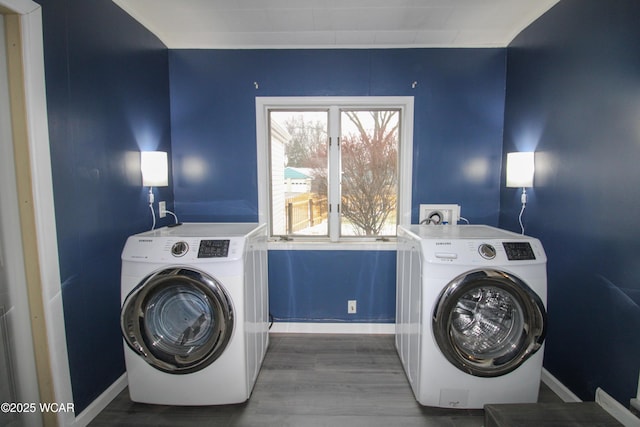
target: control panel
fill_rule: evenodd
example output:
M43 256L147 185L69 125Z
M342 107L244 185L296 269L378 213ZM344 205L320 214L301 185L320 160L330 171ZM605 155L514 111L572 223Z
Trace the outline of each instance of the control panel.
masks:
M229 250L230 240L201 240L200 243L198 253L198 258L223 258L228 257Z
M202 236L190 235L201 230L196 228L195 232L186 233L176 236L156 235L150 232L132 236L128 239L122 254L122 260L133 260L141 262L150 262L171 264L182 263L202 264L235 262L241 259L246 249L245 244L246 240L244 236L227 235L223 234L217 235L210 234ZM160 235L163 230L155 232ZM182 230L189 231L188 227Z
M535 260L536 258L532 248L529 242L503 242L503 246L507 255L507 259L511 261L530 260Z
M536 251L531 242L525 241L499 241L493 240L487 241L469 240L465 241L457 240L440 240L438 241L431 241L423 246L428 258L440 262L460 264L464 263L493 265L502 262L537 261Z
M412 224L407 226L402 225L398 227L398 249L406 241L419 242L423 261L429 263L446 264L462 266L516 266L522 264L543 264L548 260L539 239L488 226L473 225L428 226L417 224Z

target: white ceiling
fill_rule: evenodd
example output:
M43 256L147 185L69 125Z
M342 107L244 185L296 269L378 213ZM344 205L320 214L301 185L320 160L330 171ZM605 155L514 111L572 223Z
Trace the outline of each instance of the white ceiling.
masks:
M252 48L370 48L393 47L506 47L518 33L560 0L112 0L157 36L169 48L235 49Z

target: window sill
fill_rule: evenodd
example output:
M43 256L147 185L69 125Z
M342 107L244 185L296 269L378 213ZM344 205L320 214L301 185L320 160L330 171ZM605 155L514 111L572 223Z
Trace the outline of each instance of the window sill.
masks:
M372 251L395 251L397 248L397 243L395 238L390 238L389 241L346 241L334 242L311 240L298 239L294 241L282 241L276 240L268 242L268 250L331 250L338 251L349 250Z

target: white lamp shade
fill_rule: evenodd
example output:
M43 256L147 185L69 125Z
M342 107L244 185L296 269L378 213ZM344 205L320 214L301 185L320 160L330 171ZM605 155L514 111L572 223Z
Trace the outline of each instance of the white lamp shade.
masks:
M157 187L168 186L168 168L167 153L159 151L150 151L146 152L141 152L141 160L142 182L142 186Z
M516 152L512 153L507 153L506 187L533 187L533 181L535 168L534 161L534 152Z

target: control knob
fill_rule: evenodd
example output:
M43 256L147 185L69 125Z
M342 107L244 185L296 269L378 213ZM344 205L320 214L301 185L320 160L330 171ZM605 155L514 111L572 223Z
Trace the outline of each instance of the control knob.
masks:
M174 257L181 257L187 253L188 249L188 245L187 243L183 241L179 241L172 245L171 252Z
M483 258L490 260L490 259L494 259L496 256L496 250L493 246L489 244L484 243L479 246L478 251Z

